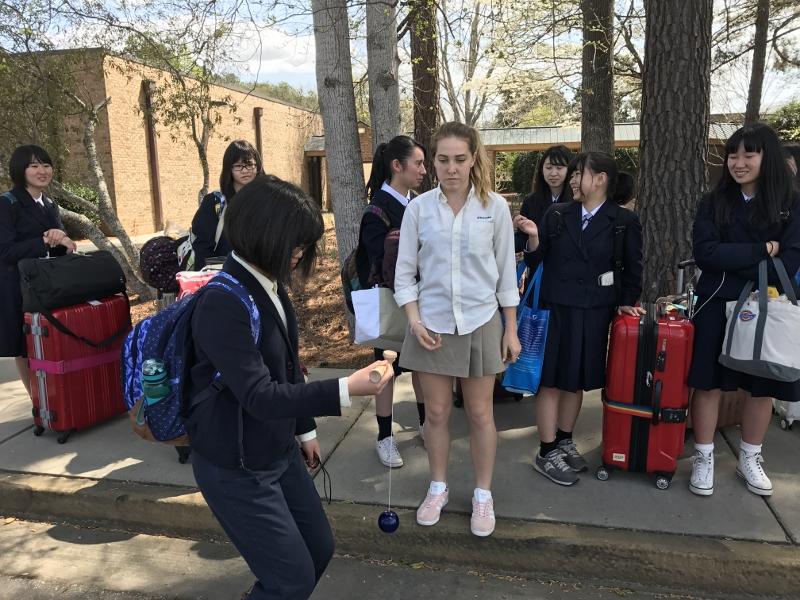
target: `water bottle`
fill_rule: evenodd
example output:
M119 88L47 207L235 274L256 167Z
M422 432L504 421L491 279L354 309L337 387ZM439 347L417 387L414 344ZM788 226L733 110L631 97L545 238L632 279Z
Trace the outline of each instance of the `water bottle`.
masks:
M161 360L155 359L146 359L142 365L142 387L144 394L146 405L152 405L167 397L171 391L165 366Z

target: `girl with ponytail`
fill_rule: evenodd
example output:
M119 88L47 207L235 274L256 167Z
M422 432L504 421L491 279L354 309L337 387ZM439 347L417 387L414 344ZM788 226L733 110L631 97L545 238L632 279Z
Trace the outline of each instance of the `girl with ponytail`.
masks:
M377 285L383 285L393 288L394 282L385 280L384 274L393 271L393 264L384 269L385 261L391 262L393 258L385 253L386 239L390 231L399 229L413 189L420 185L425 175L425 149L409 136L401 135L377 146L373 160L371 173L366 188L369 204L362 217L359 242L359 253L367 259L363 263L365 268L359 272L363 289ZM376 415L378 430L376 449L380 462L388 467L393 468L404 466L392 432L393 380L375 397ZM420 434L424 441L425 406L421 389L416 373L412 373L412 382L417 400ZM395 377L405 371L399 367L399 360L394 360ZM375 348L375 355L380 361L383 356L383 349Z
M570 165L568 179L575 202L553 204L538 225L520 214L515 219L516 228L528 235L525 251L526 262L532 268L544 262L541 295L542 307L551 311L540 388L536 404L536 418L541 446L534 460L534 469L557 484L568 486L578 482L577 473L588 469L573 440L573 431L582 403L581 392L604 387L609 326L615 312L634 315L643 314L643 309L635 306L642 290L642 232L638 216L621 206L632 198L634 187L630 174L619 172L612 157L599 151L579 154ZM615 228L624 226L622 269L615 269L614 244Z

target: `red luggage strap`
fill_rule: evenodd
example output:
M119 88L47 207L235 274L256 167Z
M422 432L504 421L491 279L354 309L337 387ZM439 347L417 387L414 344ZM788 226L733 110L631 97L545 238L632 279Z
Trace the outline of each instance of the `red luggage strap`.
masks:
M60 375L91 368L99 366L120 360L120 350L116 350L90 356L73 359L57 361L53 361L41 359L29 358L29 368L35 371L43 371L50 374Z

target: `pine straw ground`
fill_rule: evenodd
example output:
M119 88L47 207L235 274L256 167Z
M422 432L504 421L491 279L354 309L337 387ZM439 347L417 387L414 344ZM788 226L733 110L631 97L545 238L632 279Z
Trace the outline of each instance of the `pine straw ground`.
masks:
M298 319L300 334L300 359L308 367L356 368L369 364L373 359L372 348L352 344L345 315L336 240L332 216L325 214L325 235L319 244L318 260L315 272L303 288L290 293ZM137 302L132 300L132 319L135 323L155 312L155 301Z

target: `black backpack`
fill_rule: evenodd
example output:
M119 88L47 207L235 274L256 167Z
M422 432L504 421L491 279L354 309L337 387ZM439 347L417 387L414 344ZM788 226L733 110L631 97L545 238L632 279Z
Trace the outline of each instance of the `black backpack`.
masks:
M185 265L181 265L178 260L178 247L189 237L174 239L167 236L157 236L147 241L141 249L139 266L143 280L150 286L164 293L177 293L179 289L176 279L176 274L185 268Z

